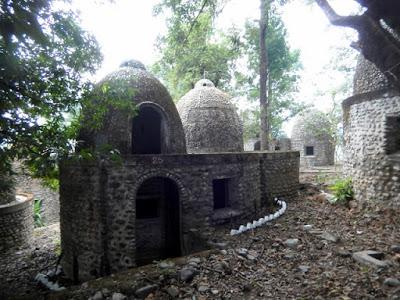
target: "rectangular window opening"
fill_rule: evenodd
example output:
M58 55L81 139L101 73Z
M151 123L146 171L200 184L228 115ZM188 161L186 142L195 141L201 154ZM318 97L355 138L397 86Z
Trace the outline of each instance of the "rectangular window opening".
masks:
M308 156L313 156L314 154L314 147L312 146L306 146L305 149L305 155Z
M385 129L386 144L385 149L386 147L386 152L388 155L393 154L400 154L400 116L388 116L386 120L386 131Z
M230 206L229 191L230 179L228 178L224 178L226 179L216 179L212 181L213 185L213 197L214 209L220 209L225 208Z

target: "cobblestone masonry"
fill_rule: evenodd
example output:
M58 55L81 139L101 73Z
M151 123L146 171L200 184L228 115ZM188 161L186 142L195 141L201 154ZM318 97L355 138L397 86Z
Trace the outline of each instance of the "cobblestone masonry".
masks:
M59 202L59 193L43 185L42 181L39 179L33 178L27 174L23 174L19 173L16 177L16 186L17 192L20 192L33 194L33 198L42 200L41 217L45 225L55 224L53 223L59 222L59 215L60 211Z
M65 162L61 169L61 185L60 189L61 211L61 229L64 270L68 276L85 280L134 266L136 257L136 237L135 202L137 190L146 179L157 177L170 178L179 189L181 252L185 254L203 249L207 241L212 241L213 228L222 222L232 222L238 225L256 217L268 200L274 197L283 197L289 200L297 195L299 158L299 152L256 152L252 153L178 155L136 155L127 157L123 164ZM230 178L232 182L232 197L230 207L214 210L213 201L212 179Z
M186 153L185 139L181 121L176 108L168 92L158 79L145 70L144 66L139 62L133 60L125 63L116 71L108 75L100 82L96 86L96 91L101 91L104 86L116 87L119 98L134 102L139 109L146 106L154 109L162 116L163 124L163 148L161 153ZM117 149L123 154L128 154L132 153L132 125L133 119L128 116L125 110L110 109L104 120L104 126L96 131L90 130L88 126L80 131L80 140L86 142L80 147L101 147L106 144ZM130 99L126 97L126 93L128 89L134 92ZM91 112L84 109L88 119L91 119Z
M360 58L354 80L354 96L343 101L345 150L344 155L344 174L352 178L356 199L360 201L384 201L389 205L400 206L400 97L399 92L391 89L387 82L374 65L364 59Z
M177 108L181 118L186 139L187 153L204 153L227 152L239 152L243 151L243 147L242 124L234 106L231 102L230 97L225 93L214 87L213 83L205 78L196 83L195 88L191 90L178 101Z
M325 166L334 164L334 147L329 140L329 136L325 132L323 128L326 125L323 119L314 117L319 112L310 111L299 117L293 128L291 139L291 149L300 152L300 166L302 167ZM314 155L306 155L306 147L313 147Z
M27 247L30 243L33 232L33 196L25 193L26 199L24 202L14 202L4 205L0 205L0 254L5 254L12 250Z
M399 130L392 130L388 123L388 117L392 116L400 120L400 94L387 90L381 90L381 92L372 92L365 94L361 94L347 99L343 102L344 118L344 140L345 144L344 163L344 172L345 176L352 177L356 199L360 201L386 201L387 204L400 205L400 148L397 141L397 151L389 152L388 146L394 138L398 138L400 134Z

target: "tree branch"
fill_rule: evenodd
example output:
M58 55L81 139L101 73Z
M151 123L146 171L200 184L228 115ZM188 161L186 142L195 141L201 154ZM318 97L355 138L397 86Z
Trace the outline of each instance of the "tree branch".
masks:
M327 0L315 0L317 4L318 4L325 14L330 22L334 25L341 26L350 27L356 29L360 27L362 16L342 16L338 15L335 11L330 5Z
M197 20L204 10L208 1L209 0L204 0L202 6L199 11L198 13L191 24L189 31L184 40L183 44L186 44L187 40L189 37L194 27L194 26L197 22Z

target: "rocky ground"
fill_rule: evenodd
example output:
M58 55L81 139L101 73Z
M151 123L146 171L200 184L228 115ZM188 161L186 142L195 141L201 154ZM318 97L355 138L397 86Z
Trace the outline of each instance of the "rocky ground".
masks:
M12 288L16 295L30 290L31 294L22 299L90 299L94 300L109 299L117 300L128 299L278 299L400 299L400 210L374 206L362 207L353 202L351 208L342 206L333 206L320 196L316 188L309 186L303 186L299 199L288 203L288 208L285 214L271 223L253 231L231 237L225 229L217 235L218 240L226 242L225 249L211 250L181 258L164 261L82 284L59 293L51 294L37 293L37 287L32 283L33 269L39 265L39 259L44 260L40 263L41 267L54 265L55 256L42 252L41 247L37 250L38 257L22 261L28 264L24 267L18 260L2 266L0 281L3 289ZM355 253L365 250L376 250L375 258L362 256L355 259ZM52 251L53 245L48 246L55 240L50 239L45 242L49 248L43 248L43 251Z
M30 248L26 249L21 249L12 253L0 256L0 299L12 299L14 295L19 295L28 294L38 290L38 286L34 279L36 275L40 272L46 273L55 269L57 261L57 256L60 252L60 236L59 223L52 225L35 229L33 238L33 242Z

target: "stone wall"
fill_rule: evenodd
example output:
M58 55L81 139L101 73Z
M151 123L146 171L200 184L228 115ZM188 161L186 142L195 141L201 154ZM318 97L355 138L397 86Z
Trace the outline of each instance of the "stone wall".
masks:
M334 155L335 147L330 141L329 135L326 132L327 120L323 119L323 114L317 111L311 111L299 118L293 128L291 139L291 150L300 152L300 166L306 168L317 166L326 166L334 164ZM307 145L313 147L314 155L306 155L306 149Z
M20 192L33 194L33 198L42 200L41 214L42 220L46 226L54 223L59 222L59 215L60 211L59 202L59 195L58 191L53 190L43 185L43 182L39 179L33 178L27 174L23 173L20 169L19 173L16 177L16 186L17 192Z
M14 201L14 202L4 205L0 205L0 254L3 254L13 250L29 246L33 232L33 199L32 195L24 194L25 200L21 202Z
M212 240L214 227L218 224L225 222L231 222L238 225L258 217L268 200L278 196L289 200L297 195L299 156L298 152L275 153L256 152L250 153L179 155L140 155L130 156L120 165L105 163L87 163L65 162L61 168L60 192L61 206L61 229L64 271L72 278L83 280L104 275L131 267L135 265L137 241L135 231L139 227L152 232L152 226L144 227L141 220L135 221L136 208L135 203L138 189L148 179L156 177L168 178L173 181L179 192L181 253L186 254L204 249L206 242ZM231 199L228 207L214 210L212 180L229 178Z
M400 131L396 130L396 126L391 126L391 118L400 118L400 97L399 93L389 89L361 94L348 98L343 102L344 120L344 141L345 145L344 162L343 166L345 175L352 178L355 192L356 199L360 201L384 201L389 205L400 206L400 145L398 141L393 143L393 139L400 136Z

